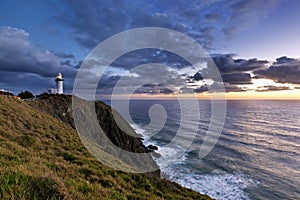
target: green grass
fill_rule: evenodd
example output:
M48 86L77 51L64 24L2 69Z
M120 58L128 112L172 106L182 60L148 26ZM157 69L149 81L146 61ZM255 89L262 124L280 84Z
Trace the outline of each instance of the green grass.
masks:
M0 191L0 195L1 199L64 199L66 193L56 181L56 180L50 177L37 177L26 175L19 171L8 172L2 172L0 179L0 184L1 186Z
M209 197L200 194L188 189L184 188L177 184L156 176L152 176L141 174L133 174L117 171L105 166L92 156L85 148L81 142L76 131L68 124L63 122L59 119L32 107L28 103L0 96L0 199L16 199L16 200L39 199L121 199L211 199Z

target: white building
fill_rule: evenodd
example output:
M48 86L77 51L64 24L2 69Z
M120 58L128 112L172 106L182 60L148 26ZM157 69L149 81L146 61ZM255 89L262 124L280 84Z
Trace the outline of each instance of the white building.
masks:
M63 81L64 81L62 77L62 74L60 73L58 73L55 79L56 84L56 88L54 89L55 88L51 88L48 90L50 94L63 94Z
M63 81L62 74L60 73L58 73L55 80L56 82L56 87L58 91L56 92L59 94L63 94Z
M0 89L0 95L6 96L9 97L13 97L14 96L13 92L3 89Z

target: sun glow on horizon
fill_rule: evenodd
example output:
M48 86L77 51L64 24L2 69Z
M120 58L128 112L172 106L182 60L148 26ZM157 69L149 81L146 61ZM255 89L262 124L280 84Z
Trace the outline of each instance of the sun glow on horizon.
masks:
M275 100L300 100L300 89L294 89L292 90L277 91L259 92L254 91L240 92L230 92L217 95L214 96L214 99L219 100ZM116 95L115 94L114 99L118 99L123 100L121 99L146 100L175 100L179 98L182 99L187 99L187 100L191 99L208 100L212 100L212 94L205 92L206 93L192 94L154 94L156 95L150 94L135 94L131 95L125 94ZM98 98L103 99L112 99L110 95L99 95Z

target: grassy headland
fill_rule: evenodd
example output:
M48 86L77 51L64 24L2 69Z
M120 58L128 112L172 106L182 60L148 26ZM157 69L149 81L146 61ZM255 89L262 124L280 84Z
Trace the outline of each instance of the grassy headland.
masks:
M74 127L74 123L72 119L70 96L46 96L42 99L32 102L24 102L10 98L0 96L0 193L0 199L90 199L210 199L208 196L200 194L189 189L184 188L177 184L159 177L159 171L147 174L133 174L121 172L108 167L102 164L89 153L83 145ZM139 149L135 151L142 152L147 151L139 139L125 135L115 127L115 124L111 121L108 106L101 103L97 103L96 108L107 114L102 117L100 113L98 116L99 123L106 124L111 136L112 141L123 148L128 150ZM132 142L128 145L121 143L124 137Z

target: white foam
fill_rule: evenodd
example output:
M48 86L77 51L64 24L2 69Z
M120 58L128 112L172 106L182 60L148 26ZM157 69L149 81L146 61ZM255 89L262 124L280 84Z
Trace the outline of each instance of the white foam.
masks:
M165 147L159 147L157 152L162 156L158 158L154 158L157 163L160 167L161 169L169 166L175 164L173 163L179 164L184 163L187 158L187 152L182 151L184 150L179 150L175 148Z
M150 137L147 136L146 131L141 128L138 124L130 124L133 129L134 129L136 133L143 136L143 143L146 147L147 146L151 144L150 141Z
M188 169L170 167L162 170L166 178L175 182L176 182L185 187L207 195L218 200L229 200L227 199L236 200L248 200L249 198L248 194L243 190L249 187L257 187L258 182L245 175L238 173L232 174L221 172L214 173L210 174L196 174L191 171L187 170Z
M173 148L164 146L159 146L155 141L151 141L151 138L146 134L145 130L141 129L137 124L132 125L132 126L138 134L142 135L144 140L143 142L145 146L152 145L158 146L157 152L162 156L159 158L154 158L154 159L160 167L162 173L164 177L172 181L176 182L184 187L189 188L198 192L209 195L209 196L218 200L248 200L249 198L248 194L243 190L249 187L256 187L258 184L258 182L243 174L239 173L234 173L232 174L226 173L220 170L215 170L209 174L198 174L197 170L187 169L184 165L187 158L187 152L183 153L184 151L178 147Z
M187 152L183 149L178 146L174 147L160 146L155 141L151 141L150 137L148 135L145 130L141 129L139 125L135 124L131 124L132 128L133 127L137 134L139 134L143 136L143 143L146 147L147 146L151 144L154 145L158 147L158 149L159 150L155 151L161 155L159 158L153 157L153 158L161 168L163 168L167 167L172 164L177 163L177 164L182 163L187 159Z

